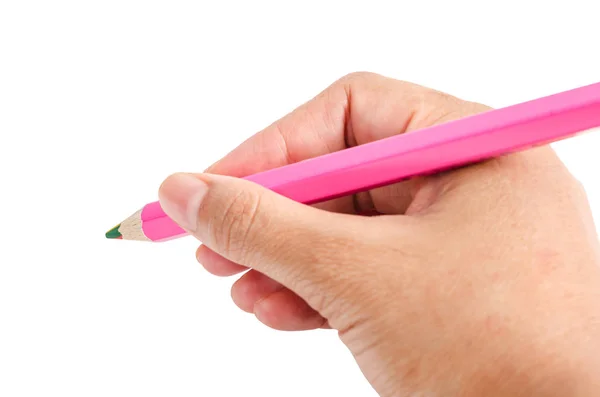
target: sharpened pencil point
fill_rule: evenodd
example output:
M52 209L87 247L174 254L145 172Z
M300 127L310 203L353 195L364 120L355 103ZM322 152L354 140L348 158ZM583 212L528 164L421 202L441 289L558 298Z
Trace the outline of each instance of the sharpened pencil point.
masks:
M120 234L119 229L121 225L119 224L110 230L105 234L106 238L111 239L121 239L122 237L121 232Z

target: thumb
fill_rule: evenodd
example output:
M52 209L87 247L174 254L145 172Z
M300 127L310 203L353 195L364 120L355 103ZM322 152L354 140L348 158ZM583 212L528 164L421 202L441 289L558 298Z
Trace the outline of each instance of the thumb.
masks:
M348 269L339 269L350 265L343 263L343 258L351 258L357 237L353 235L365 227L354 225L360 221L368 223L367 219L328 212L295 202L254 183L242 179L212 174L174 174L164 181L159 192L160 203L167 215L209 248L231 261L257 270L302 295L301 287L327 288L341 280L348 280Z

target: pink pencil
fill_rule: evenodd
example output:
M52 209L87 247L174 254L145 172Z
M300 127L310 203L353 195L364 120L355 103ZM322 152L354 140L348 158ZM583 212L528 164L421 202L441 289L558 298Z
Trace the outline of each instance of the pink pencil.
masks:
M591 85L500 109L494 110L409 133L392 137L252 175L245 178L301 203L312 204L398 182L412 177L430 174L564 139L584 131L600 126L600 83ZM148 204L107 233L105 237L131 240L164 241L184 236L186 232L165 215L158 202Z

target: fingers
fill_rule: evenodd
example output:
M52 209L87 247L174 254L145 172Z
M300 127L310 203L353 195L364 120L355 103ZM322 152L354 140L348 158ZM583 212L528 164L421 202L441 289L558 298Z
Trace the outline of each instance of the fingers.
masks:
M280 330L293 331L307 330L320 328L326 325L326 320L314 310L301 298L295 293L255 270L251 270L239 279L232 287L231 295L234 302L239 308L249 313L253 313L259 320L269 327Z
M248 270L248 268L233 262L216 253L204 245L202 245L197 249L196 257L199 263L202 264L207 271L214 275L222 277L228 277L242 272Z
M424 87L370 73L353 73L338 80L314 98L244 142L221 160L208 169L208 173L241 177L344 149L348 147L366 143L424 127L445 119L449 115L454 114L464 105L463 101ZM377 200L384 205L376 210L385 213L402 213L410 199L406 187L408 182L391 187L377 189L374 194L391 200ZM329 211L353 213L358 205L358 210L372 209L371 194L362 194L355 203L348 197L317 205Z
M301 298L281 284L254 270L250 270L234 283L231 290L231 295L234 302L240 309L246 312L255 314L259 320L269 327L280 330L294 331L307 330L319 328L329 328L326 320L315 311ZM217 254L203 245L199 247L197 256L201 264L211 273L218 276L230 276L249 269L243 266L234 263Z
M300 297L288 289L282 289L255 304L254 313L258 320L269 327L280 330L291 331L295 331L310 330L320 328L326 328L326 321L318 312L314 310Z
M448 96L436 95L434 90L370 73L353 73L338 80L314 98L244 142L230 153L207 170L208 173L225 174L232 176L241 177L341 150L347 147L362 144L401 133L426 122L427 117L438 118L445 111L438 106Z
M244 142L218 162L207 169L208 173L242 177L344 149L346 147L345 136L346 115L348 110L348 98L342 84L335 83L315 98L274 123ZM314 205L315 207L332 212L349 213L354 213L354 204L350 196Z
M331 86L312 100L308 102L247 140L218 162L207 169L208 173L224 174L232 176L241 177L344 149L346 145L344 134L345 128L346 114L348 110L348 97L343 85L336 83Z
M234 302L241 310L250 313L254 313L254 307L257 302L268 297L269 296L285 287L279 283L264 275L255 270L250 270L232 285L231 295Z

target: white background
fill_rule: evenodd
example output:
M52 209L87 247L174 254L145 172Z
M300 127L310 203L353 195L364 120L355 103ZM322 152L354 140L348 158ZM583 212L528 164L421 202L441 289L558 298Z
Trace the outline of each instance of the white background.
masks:
M278 1L64 1L0 0L0 324L0 396L371 396L375 395L334 332L284 333L268 329L235 307L228 296L232 279L214 279L194 261L196 242L189 238L156 245L104 240L104 232L146 202L154 201L161 180L174 171L201 171L246 138L305 101L348 72L366 70L418 83L496 108L600 81L598 1L500 1L397 1ZM600 220L599 132L554 145L587 190L596 216Z

